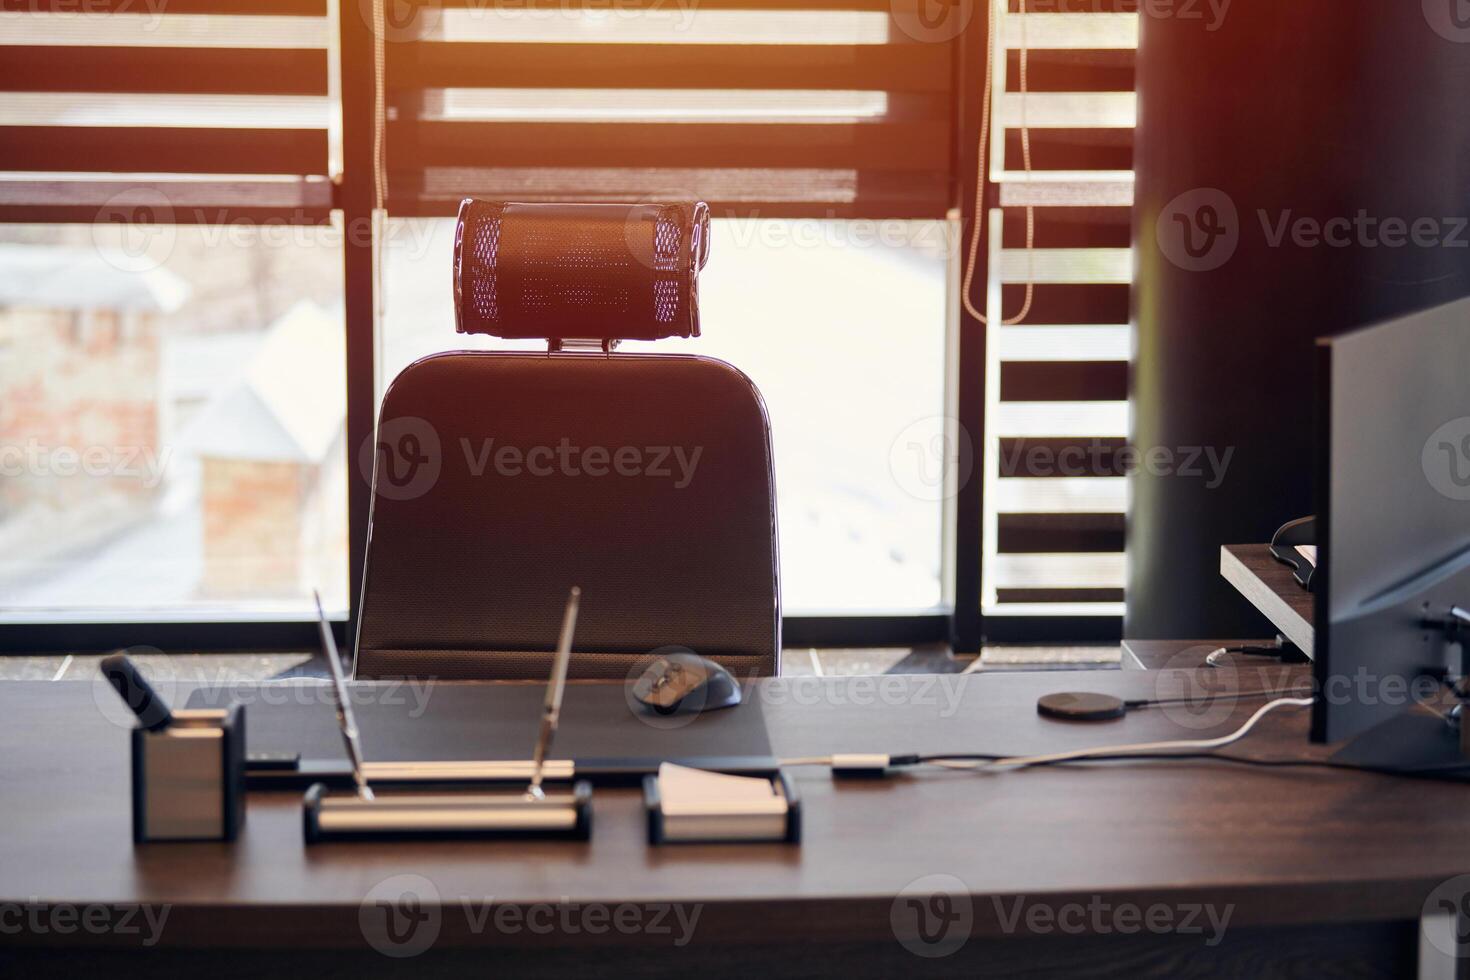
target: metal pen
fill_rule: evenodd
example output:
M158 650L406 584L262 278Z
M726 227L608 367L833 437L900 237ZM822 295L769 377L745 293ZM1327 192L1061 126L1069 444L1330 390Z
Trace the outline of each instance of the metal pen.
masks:
M573 586L570 591L566 606L557 649L550 680L545 697L538 739L534 749L532 779L526 793L527 798L539 800L546 798L542 787L544 761L557 727L566 681L581 592L579 587Z
M361 799L370 801L375 798L365 775L359 733L351 705L337 645L329 622L325 614L319 592L314 591L323 648L332 676L338 723L345 743L358 795Z

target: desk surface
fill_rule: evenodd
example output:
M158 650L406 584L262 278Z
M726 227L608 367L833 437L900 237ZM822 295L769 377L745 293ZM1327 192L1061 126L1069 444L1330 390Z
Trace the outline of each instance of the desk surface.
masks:
M239 843L132 846L129 834L127 733L99 710L92 684L16 682L0 685L0 902L44 899L82 903L169 903L168 944L361 943L358 909L372 888L393 875L416 874L432 881L446 909L439 944L557 943L558 934L474 932L456 910L467 897L493 898L495 904L702 902L701 939L834 942L888 932L894 896L927 874L953 875L974 897L974 934L1000 935L1006 899L1081 901L1102 896L1118 900L1234 903L1236 925L1414 920L1434 886L1470 868L1470 810L1465 787L1320 768L1258 768L1204 761L1104 764L989 775L934 770L884 781L834 783L825 769L795 769L806 813L803 845L647 847L641 798L632 790L598 789L591 842L435 842L303 845L299 793L254 793ZM1220 734L1238 725L1256 706L1215 704L1207 711L1152 708L1113 723L1089 726L1041 720L1033 707L1041 693L1078 688L1140 697L1180 692L1204 672L1100 672L777 679L759 688L774 749L782 758L843 751L986 751L1014 753ZM1307 711L1284 708L1232 751L1264 757L1326 754L1306 744ZM1301 673L1262 667L1220 684L1289 686Z

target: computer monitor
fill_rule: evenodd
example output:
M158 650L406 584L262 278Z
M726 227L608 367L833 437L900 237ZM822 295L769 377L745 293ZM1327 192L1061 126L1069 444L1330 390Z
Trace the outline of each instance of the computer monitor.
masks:
M1460 642L1470 639L1470 622L1457 626L1452 610L1470 608L1470 298L1319 342L1317 504L1318 526L1314 667L1319 697L1313 709L1312 739L1327 743L1356 737L1341 761L1401 769L1465 766L1456 730L1439 715L1414 706L1440 689L1435 681L1464 671Z

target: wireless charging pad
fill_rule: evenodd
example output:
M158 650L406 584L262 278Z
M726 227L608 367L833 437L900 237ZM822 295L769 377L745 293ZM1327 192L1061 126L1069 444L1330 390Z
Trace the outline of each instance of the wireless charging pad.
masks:
M1064 692L1045 695L1038 700L1037 709L1040 715L1052 718L1074 721L1097 721L1117 719L1124 716L1127 710L1125 702L1121 699L1110 695L1086 692Z

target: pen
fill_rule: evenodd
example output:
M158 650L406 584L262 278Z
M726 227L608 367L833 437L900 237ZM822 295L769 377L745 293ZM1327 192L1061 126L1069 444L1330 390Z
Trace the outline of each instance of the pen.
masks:
M116 653L102 660L99 666L102 672L119 695L133 712L146 730L157 733L170 726L173 720L171 709L152 687L126 654Z
M581 592L580 588L574 586L570 591L565 611L551 677L546 694L539 733L534 752L532 780L526 794L529 799L544 799L545 794L541 788L544 762L557 726L567 675Z
M345 743L359 797L364 800L371 800L375 798L365 776L359 733L350 702L336 642L323 608L319 592L314 592L324 653L331 671L338 723Z

